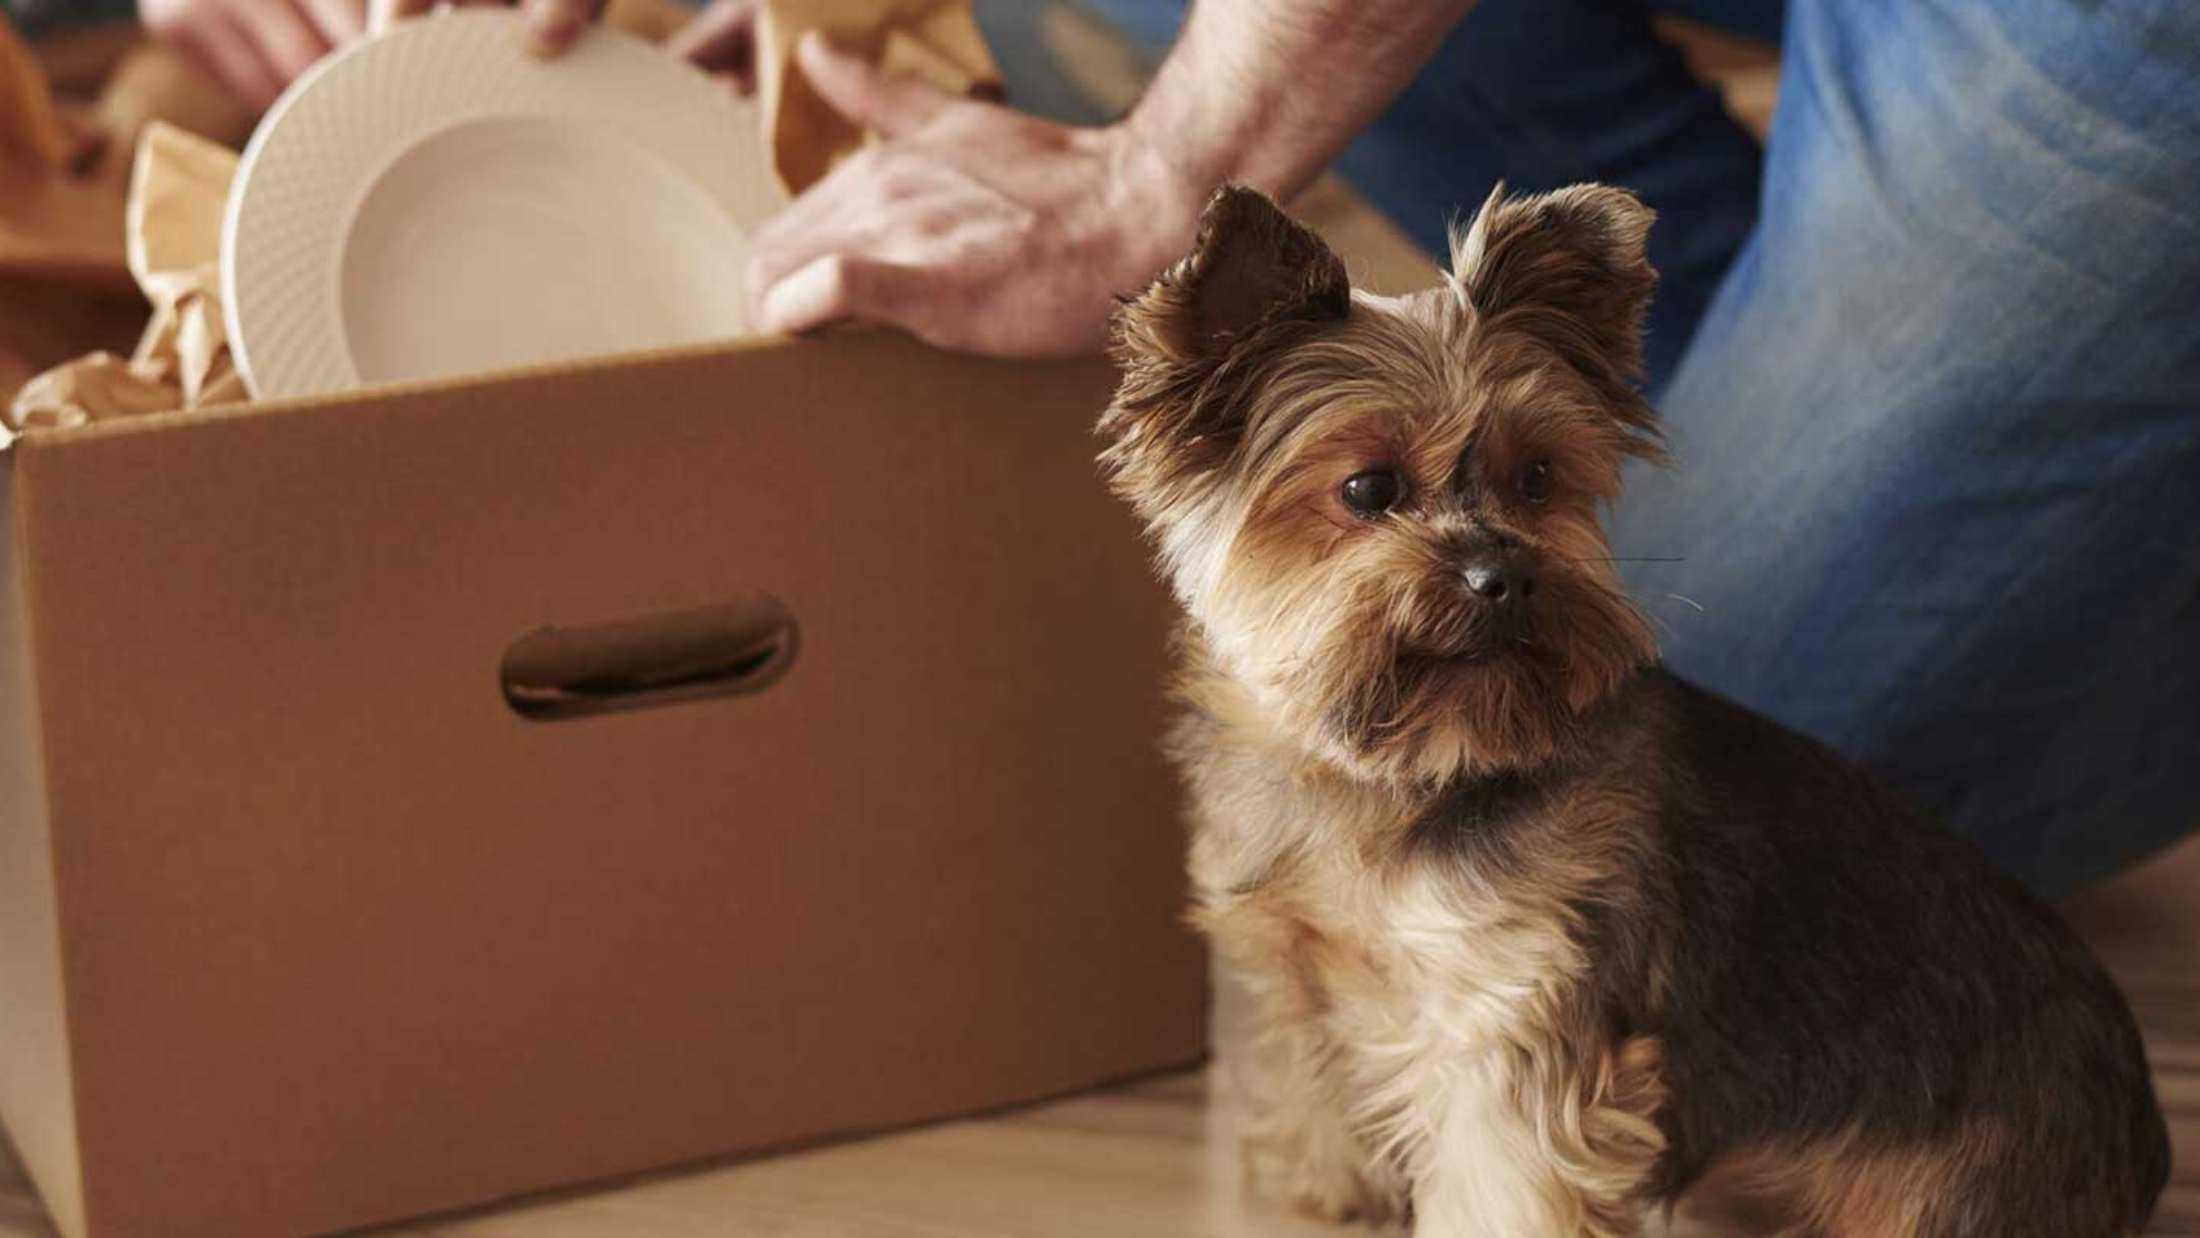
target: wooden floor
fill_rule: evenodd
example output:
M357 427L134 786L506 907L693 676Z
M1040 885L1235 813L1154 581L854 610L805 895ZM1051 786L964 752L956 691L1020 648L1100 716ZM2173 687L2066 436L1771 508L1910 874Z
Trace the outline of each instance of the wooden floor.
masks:
M1291 1238L1358 1232L1292 1219L1247 1196L1240 1187L1225 1098L1211 1096L1205 1075L1187 1073L980 1120L948 1123L909 1133L521 1203L503 1208L382 1231L381 1238L1044 1238ZM2144 1028L2178 1149L2175 1177L2148 1235L2200 1236L2200 898L2200 838L2157 862L2086 896L2066 909L2121 979ZM48 1238L52 1233L12 1157L0 1154L0 1237Z

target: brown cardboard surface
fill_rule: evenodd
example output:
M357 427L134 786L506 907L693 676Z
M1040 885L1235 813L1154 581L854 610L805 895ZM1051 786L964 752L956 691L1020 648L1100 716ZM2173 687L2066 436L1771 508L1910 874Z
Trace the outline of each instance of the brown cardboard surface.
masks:
M1112 381L1099 364L1010 366L948 356L883 333L678 354L296 405L164 415L36 435L14 446L11 527L30 601L86 1222L94 1235L297 1232L349 1226L541 1188L1013 1102L1195 1058L1202 1043L1203 962L1184 928L1174 785L1156 754L1167 610L1132 526L1096 483L1089 426ZM795 614L800 653L776 684L756 693L553 722L521 719L503 701L498 668L512 642L546 624L582 626L739 600L763 590ZM0 827L9 859L38 850L38 814L11 803ZM54 1135L45 1115L7 1114L27 1154Z
M13 460L0 453L0 514L7 524L0 532L0 1117L14 1133L24 1163L39 1185L49 1211L65 1233L82 1232L82 1195L78 1173L75 1119L61 989L61 964L50 828L34 702L35 688L29 653L28 609L19 570L26 531L17 516Z

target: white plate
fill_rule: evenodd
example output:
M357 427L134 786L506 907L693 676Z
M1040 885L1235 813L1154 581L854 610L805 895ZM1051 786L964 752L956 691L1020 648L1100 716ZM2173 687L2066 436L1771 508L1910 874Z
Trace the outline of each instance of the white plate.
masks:
M255 398L274 399L735 336L743 332L742 277L747 233L779 205L751 109L698 71L627 35L593 30L568 55L546 62L525 53L508 9L439 12L329 57L294 83L262 122L245 151L224 220L222 277L230 342L238 368Z

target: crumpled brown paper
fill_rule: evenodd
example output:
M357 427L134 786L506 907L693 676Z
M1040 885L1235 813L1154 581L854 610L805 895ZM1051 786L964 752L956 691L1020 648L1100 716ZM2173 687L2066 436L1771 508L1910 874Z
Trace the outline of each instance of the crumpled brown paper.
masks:
M796 45L808 30L819 30L839 49L868 57L884 69L916 77L951 93L997 93L1001 78L976 23L971 0L764 0L759 9L756 41L760 113L774 172L789 195L801 192L865 142L866 135L822 99L803 76L793 58Z
M128 269L154 311L130 358L99 352L73 360L33 378L16 394L0 424L0 443L26 429L67 427L95 420L238 401L246 394L230 357L219 294L219 240L221 219L238 158L226 148L159 121L146 127L137 146L125 216Z

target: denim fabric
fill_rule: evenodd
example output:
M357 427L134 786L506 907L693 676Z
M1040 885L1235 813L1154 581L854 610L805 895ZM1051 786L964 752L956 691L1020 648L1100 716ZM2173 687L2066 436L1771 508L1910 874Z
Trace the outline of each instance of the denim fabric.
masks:
M2184 0L2126 3L1795 0L1757 230L1732 267L1661 403L1678 462L1666 476L1637 478L1616 516L1615 554L1682 556L1682 562L1632 564L1631 584L1662 623L1668 659L1679 671L1855 754L2040 892L2065 893L2200 825L2200 207L2200 9Z
M1677 52L1651 34L1649 5L1605 0L1484 0L1443 43L1428 66L1377 122L1342 154L1333 167L1420 246L1442 256L1450 219L1478 207L1499 179L1515 192L1544 191L1591 179L1629 186L1661 215L1649 254L1662 278L1650 316L1646 361L1654 389L1669 377L1754 220L1762 153L1756 141L1729 118L1716 94L1693 78ZM1172 39L1184 8L1174 0L1087 0L1091 6L1152 49ZM1702 0L1678 7L1709 16L1751 18L1749 29L1777 28L1779 3Z
M4 11L10 23L27 39L35 39L69 26L135 18L136 0L0 0L0 9Z
M1668 662L1681 673L1850 752L2043 894L2065 894L2200 825L2200 151L2200 5L2180 0L1795 0L1786 6L1721 0L1658 6L1761 34L1785 25L1782 99L1763 155L1648 32L1645 3L1616 0L1485 0L1444 45L1428 69L1337 165L1367 197L1433 250L1447 212L1474 206L1498 177L1524 190L1595 178L1635 187L1661 214L1650 247L1665 277L1651 323L1651 381L1675 448L1672 468L1635 477L1614 518L1615 551L1660 631ZM1150 46L1164 45L1181 13L1171 0L1087 0Z

